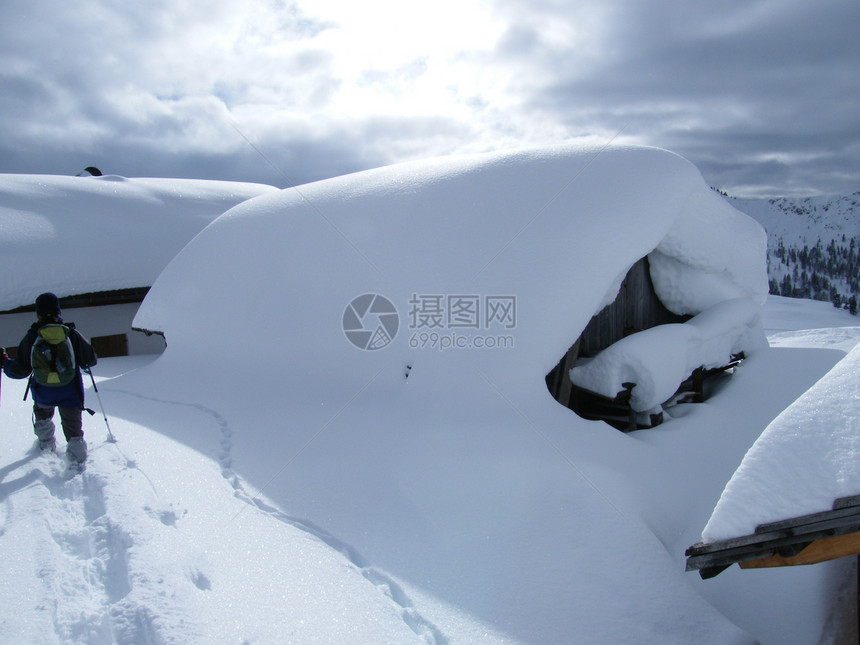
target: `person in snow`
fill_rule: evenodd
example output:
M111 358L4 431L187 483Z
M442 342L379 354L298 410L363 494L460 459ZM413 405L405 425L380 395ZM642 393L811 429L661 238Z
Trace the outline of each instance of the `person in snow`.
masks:
M3 372L9 377L15 379L29 378L28 391L33 393L34 429L41 450L54 450L56 446L54 416L55 408L59 408L62 427L67 443L66 453L70 461L83 463L87 456L87 445L83 437L82 414L84 407L84 391L81 369L87 369L96 364L97 358L92 346L75 328L75 324L62 321L58 297L52 293L42 293L35 301L37 320L32 325L18 346L16 358L2 357Z

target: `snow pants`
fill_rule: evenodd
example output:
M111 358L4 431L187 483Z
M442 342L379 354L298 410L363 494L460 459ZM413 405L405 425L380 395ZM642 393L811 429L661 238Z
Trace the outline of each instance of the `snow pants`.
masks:
M51 406L43 406L36 403L34 407L34 431L40 441L48 441L54 437L55 426L53 420L55 408ZM67 441L75 437L83 437L82 424L82 410L78 408L71 408L59 407L62 428Z
M73 408L59 407L60 415L63 431L67 441L67 455L74 461L82 463L87 459L87 443L83 440L82 421L82 408ZM55 408L51 406L44 406L34 403L34 431L39 440L40 448L44 449L49 448L54 450L54 438L55 426L53 420Z

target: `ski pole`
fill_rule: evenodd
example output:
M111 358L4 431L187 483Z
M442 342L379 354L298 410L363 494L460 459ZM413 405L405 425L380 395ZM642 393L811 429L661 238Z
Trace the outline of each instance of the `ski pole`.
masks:
M114 436L111 431L108 421L101 398L93 375L91 369L87 366L86 370L89 374L91 378L94 390L96 394L103 416L107 429L109 437L109 441L112 443L116 443L116 440Z
M7 358L6 350L5 347L0 347L0 394L2 393L2 368ZM0 402L3 398L0 396Z

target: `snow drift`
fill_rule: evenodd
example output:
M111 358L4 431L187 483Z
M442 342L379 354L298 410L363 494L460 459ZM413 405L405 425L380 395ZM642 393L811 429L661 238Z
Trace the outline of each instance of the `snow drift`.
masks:
M754 221L733 209L705 185L697 170L682 158L662 150L642 148L595 149L569 146L434 160L398 165L319 182L251 201L222 216L207 234L184 250L159 279L158 287L137 316L136 324L180 342L190 320L164 304L181 300L202 314L230 299L247 312L271 305L271 314L256 324L281 326L279 314L289 312L290 328L303 337L301 354L315 357L302 363L314 372L331 373L317 358L336 355L329 342L342 339L336 326L333 335L304 333L340 323L343 306L360 293L386 294L404 316L416 294L506 294L528 298L518 304L515 351L518 359L546 374L592 316L614 299L623 276L635 261L651 252L652 274L659 298L676 312L697 314L729 298L748 298L761 306L767 294L764 232ZM220 267L204 266L212 245L219 245ZM409 345L405 335L400 336L400 347ZM242 332L228 337L238 342Z

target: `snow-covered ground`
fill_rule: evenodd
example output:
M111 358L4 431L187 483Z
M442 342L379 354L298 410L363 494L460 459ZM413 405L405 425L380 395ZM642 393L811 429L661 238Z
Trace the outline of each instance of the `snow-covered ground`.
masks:
M420 615L410 619L410 608L397 606L396 590L384 576L358 562L346 546L245 495L242 484L220 465L170 437L158 416L172 426L186 423L202 433L220 429L225 450L229 450L229 429L215 412L189 403L130 399L157 414L145 425L120 417L122 394L110 391L108 381L102 383L117 443L103 442L107 432L104 423L88 431L91 452L86 473L69 479L61 456L36 454L25 427L29 424L28 406L21 403L21 383L6 384L2 423L10 430L2 470L3 566L1 641L5 643L319 643L352 642L404 643L417 640L409 622L420 629ZM107 377L142 364L134 359L105 359L99 369Z
M238 430L246 428L252 407L267 404L249 395L245 376L224 374L221 397L243 403L225 412L171 391L184 389L150 374L152 357L105 359L96 367L101 395L117 444L109 443L101 411L85 423L92 454L84 476L66 477L60 457L35 454L22 382L3 380L0 421L5 443L0 460L0 565L5 583L0 588L0 643L582 643L752 642L743 633L767 643L815 643L833 633L839 600L846 608L853 560L779 570L741 571L735 566L709 582L684 572L684 549L697 540L729 475L766 423L835 364L860 336L853 317L816 302L775 299L765 307L765 319L781 343L749 360L706 404L685 406L685 414L657 428L628 435L595 426L585 437L542 436L537 428L524 438L500 425L494 443L444 432L421 439L415 452L351 442L349 455L338 451L339 468L373 485L372 508L359 507L334 471L307 482L291 477L296 497L325 499L338 506L338 516L306 518L291 511L290 493L279 490L277 504L250 482L277 478L297 465L279 429L254 429L267 453L238 473L232 468ZM428 508L428 499L410 499L409 481L428 480L446 494L435 501L445 508ZM557 493L541 500L535 467L536 452ZM323 451L303 450L302 472L332 465ZM440 464L438 458L448 441L464 452ZM378 472L380 451L396 457L385 465L391 472ZM455 463L468 464L471 477L451 469ZM354 531L329 532L335 527L354 524ZM476 509L466 502L474 496L483 502ZM408 524L408 538L397 527Z
M747 643L830 643L844 624L853 568L845 561L787 570L728 571L710 582L684 572L684 550L698 540L727 482L764 428L842 358L860 338L855 318L824 304L770 299L758 317L766 286L763 231L712 193L691 164L657 149L557 149L405 164L253 198L217 219L181 251L159 276L136 319L137 326L166 332L167 350L159 358L103 360L96 369L101 395L118 443L108 443L101 415L86 419L92 457L84 475L68 479L58 457L34 454L23 383L4 379L0 424L7 438L0 468L0 566L6 567L1 603L0 642L163 643ZM719 344L736 335L723 304L742 298L743 324L760 321L773 346L757 348L731 378L718 379L706 404L674 406L666 424L626 435L603 423L586 421L552 400L542 380L598 309L612 300L628 268L646 253L654 261L657 292L675 311L705 315L706 338Z

